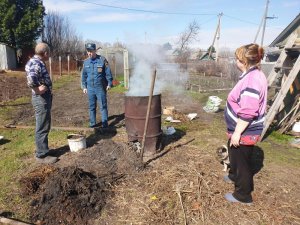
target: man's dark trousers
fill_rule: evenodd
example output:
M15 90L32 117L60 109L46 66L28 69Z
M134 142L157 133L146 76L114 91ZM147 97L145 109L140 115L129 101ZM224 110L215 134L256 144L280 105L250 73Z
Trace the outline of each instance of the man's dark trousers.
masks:
M47 92L41 95L33 95L32 98L32 104L34 108L35 112L36 125L35 134L36 153L36 157L41 157L45 155L49 152L48 141L48 135L50 131L51 125L51 115L52 99L52 95L48 90Z

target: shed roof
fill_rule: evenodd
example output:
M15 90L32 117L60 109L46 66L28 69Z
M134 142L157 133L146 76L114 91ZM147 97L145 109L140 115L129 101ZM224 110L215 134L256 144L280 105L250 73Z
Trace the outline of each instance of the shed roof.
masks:
M283 43L281 42L285 42L285 41L289 35L299 27L300 27L300 12L295 19L281 32L269 46L270 47L274 47L279 46Z
M209 57L209 53L207 52L201 56L200 59L201 60L215 60L215 53L212 53Z

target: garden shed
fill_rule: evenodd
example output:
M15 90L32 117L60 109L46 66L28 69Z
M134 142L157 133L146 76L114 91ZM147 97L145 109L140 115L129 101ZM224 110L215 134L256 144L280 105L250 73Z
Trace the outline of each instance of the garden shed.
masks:
M17 64L16 61L16 56L15 49L3 43L0 43L0 70L9 70L16 69Z
M271 124L278 129L280 133L284 133L289 132L293 124L300 119L300 13L275 39L269 46L276 49L267 53L267 58L270 61L277 61L268 76L268 84L270 91L272 87L275 90L273 98L269 101L270 105L266 118L265 125L262 135L263 137Z

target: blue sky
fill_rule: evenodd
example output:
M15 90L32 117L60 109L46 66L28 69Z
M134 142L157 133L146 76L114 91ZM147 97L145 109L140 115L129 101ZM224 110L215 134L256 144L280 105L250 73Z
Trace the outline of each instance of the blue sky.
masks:
M178 39L178 35L186 29L190 23L194 20L200 25L200 31L198 36L198 40L192 43L192 47L206 49L211 45L216 28L218 19L218 14L222 12L224 14L221 18L221 34L219 42L219 48L225 47L233 49L241 45L253 42L263 15L265 10L266 0L204 0L126 0L43 0L46 10L58 11L61 15L67 16L77 31L85 39L91 39L111 43L118 41L125 43L130 43L141 42L163 44L169 41L174 47ZM300 12L300 0L269 0L268 16L278 18L267 20L264 42L264 46L270 44L276 37ZM261 32L258 38L260 44L261 37Z

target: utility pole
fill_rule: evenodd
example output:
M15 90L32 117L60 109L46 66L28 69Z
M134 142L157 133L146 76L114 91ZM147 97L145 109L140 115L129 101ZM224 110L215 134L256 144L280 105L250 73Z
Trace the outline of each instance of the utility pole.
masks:
M254 40L254 43L256 43L258 35L260 31L262 25L264 21L264 17L263 16L257 32Z
M264 36L265 32L266 22L267 17L268 9L269 0L267 0L266 3L265 12L264 16L264 20L262 34L261 42L261 46L263 46Z
M268 12L268 6L270 1L268 0L266 0L266 2L265 11L260 24L259 27L258 31L257 31L254 41L255 44L257 42L257 38L259 33L262 26L263 25L262 35L261 40L261 46L263 46L264 37L266 24L266 20L269 19L273 19L278 17L272 16L274 17L269 17L267 16Z
M208 57L208 61L210 58L212 53L212 49L214 45L216 39L217 37L217 42L219 41L220 35L220 28L221 18L223 15L223 13L219 13L218 16L218 22L215 34L213 39L212 46L211 44ZM216 62L218 58L218 47L217 45L216 54ZM218 46L218 43L217 44Z
M220 35L221 21L221 17L223 14L222 12L220 15L219 13L218 27L216 39L217 39L216 44L216 49L215 47L216 51L216 56L215 60L218 61L219 53L219 43Z

